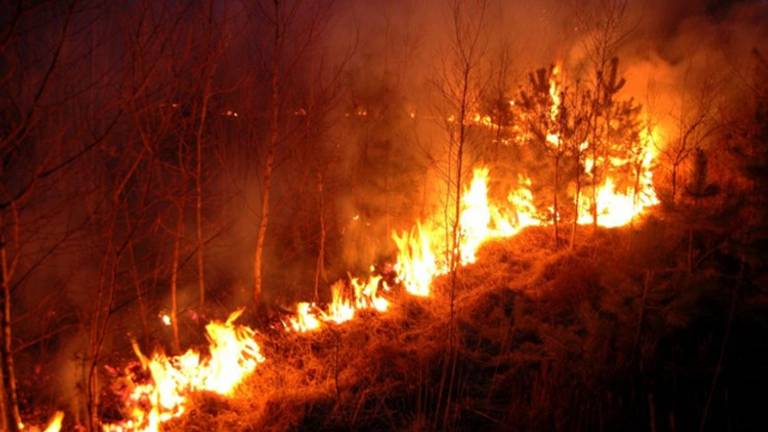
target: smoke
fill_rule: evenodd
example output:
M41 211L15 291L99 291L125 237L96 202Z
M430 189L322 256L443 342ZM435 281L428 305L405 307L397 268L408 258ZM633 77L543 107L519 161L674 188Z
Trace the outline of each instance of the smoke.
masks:
M316 268L322 210L326 230L325 271L321 291L347 271L364 271L371 263L392 258L391 232L408 227L439 209L445 198L447 135L436 81L450 56L451 30L450 1L436 0L406 2L338 0L321 35L287 78L282 125L286 131L278 156L265 261L269 298L306 299L311 295ZM668 141L674 140L679 121L691 110L710 105L713 114L738 104L748 87L753 48L763 49L768 38L768 4L764 1L698 1L630 0L621 27L624 37L615 49L626 84L622 94L643 104ZM210 122L212 169L204 185L207 282L216 303L233 307L248 303L262 184L260 172L265 142L270 25L256 21L241 1L223 2L217 15L225 42L217 73ZM121 92L137 84L124 77L143 72L128 55L133 26L143 14L159 14L158 34L179 32L169 39L152 39L155 30L138 31L147 52L131 52L149 63L157 61L142 110L160 112L157 107L178 103L200 75L191 65L200 59L192 53L202 37L196 9L183 9L183 19L174 22L176 10L138 9L128 14L111 7L108 16L88 32L91 16L76 17L77 37L63 49L64 66L53 75L57 86L50 103L86 95L40 122L54 132L40 132L42 153L52 141L72 154L58 134L78 143L91 139L96 125L108 124L112 116L88 117L114 111ZM510 59L507 81L512 94L530 71L560 61L573 79L593 80L587 44L592 34L589 17L598 17L605 1L586 2L549 0L532 2L489 1L483 15L480 58L474 83L480 90L490 85L490 74L504 52ZM99 189L130 169L139 138L134 123L123 120L94 158L66 175L91 174L91 181L62 182L68 204L50 202L29 211L42 227L31 245L36 260L56 238L56 227L81 223L87 212L103 211L113 196L94 197ZM66 249L47 258L15 295L19 315L33 310L51 291L60 290L58 314L88 316L98 285L105 236L96 225L89 234L65 242ZM128 208L140 201L145 180L162 176L152 205L142 208L142 238L137 247L138 267L162 269L153 283L151 274L139 275L153 303L150 319L170 301L166 296L174 214L167 198L175 192L171 168L159 168L127 186L139 191L126 200ZM309 95L337 79L334 97L319 102L323 117L304 138L302 113ZM187 260L182 268L180 295L182 306L194 305L196 298L194 261ZM57 346L63 371L75 371L75 356L86 344L82 334ZM58 38L61 23L55 19L27 56L43 58ZM134 306L117 311L120 328L111 332L125 344L127 329L142 328ZM135 294L131 273L120 271L118 304L130 304ZM193 217L186 219L184 258L194 250ZM172 143L159 158L171 167L177 137L170 132L164 140ZM32 66L20 63L27 80L43 75L45 62ZM30 340L40 329L27 318L17 333ZM61 382L68 394L76 393L74 381ZM88 76L79 76L82 59L88 59ZM323 205L318 190L318 174L323 174ZM73 92L68 84L79 79L85 82ZM173 122L192 122L187 116L176 116ZM121 220L119 227L127 232L133 227ZM90 167L102 169L97 179ZM32 85L22 93L34 94Z

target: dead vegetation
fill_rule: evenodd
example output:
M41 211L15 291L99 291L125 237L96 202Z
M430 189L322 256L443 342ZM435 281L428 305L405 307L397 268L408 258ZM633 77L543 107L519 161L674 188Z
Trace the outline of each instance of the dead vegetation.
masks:
M720 408L708 419L711 427L741 427L752 424L748 391L751 387L742 374L729 374L730 369L766 365L767 355L752 351L767 307L745 283L739 292L717 289L738 277L713 259L694 275L675 267L675 256L685 252L685 233L661 228L652 220L637 229L604 230L575 250L553 252L551 235L544 229L530 229L515 238L485 244L476 264L460 269L456 306L459 337L457 387L446 418L433 414L438 403L440 372L447 353L448 277L436 280L437 297L426 301L402 296L389 314L368 316L318 333L265 338L266 361L230 400L203 394L196 400L189 414L167 425L167 430L209 431L304 430L598 430L689 430L698 428L726 325L728 295L735 295L736 316L726 369L720 382L732 401L715 400Z

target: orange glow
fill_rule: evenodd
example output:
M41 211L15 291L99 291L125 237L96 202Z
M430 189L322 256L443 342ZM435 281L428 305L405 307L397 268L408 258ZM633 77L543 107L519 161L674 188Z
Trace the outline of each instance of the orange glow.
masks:
M344 290L345 286L343 281L338 281L331 287L332 293L332 301L328 307L328 310L321 314L323 321L329 321L338 324L351 320L355 315L355 308L353 302L353 300L344 295Z
M44 429L38 426L33 425L33 426L26 427L23 422L19 422L18 426L19 430L27 432L58 432L61 430L64 414L62 411L57 411L53 415Z
M520 176L520 188L510 193L508 199L511 208L498 207L488 202L488 189L489 169L482 167L474 168L473 176L470 186L462 195L461 211L459 219L459 230L460 240L459 261L462 266L475 262L477 249L488 239L506 237L513 235L525 227L543 223L537 216L530 191L530 180ZM430 285L434 278L449 271L449 242L445 235L445 226L438 214L424 223L417 223L415 229L401 233L392 233L398 250L397 262L395 268L399 278L408 293L424 297L430 295Z
M149 371L152 380L147 383L135 383L126 404L130 411L126 420L120 423L104 425L104 431L138 431L149 432L158 431L162 423L182 415L186 411L190 393L197 391L208 391L223 395L231 395L236 387L242 380L253 372L258 364L264 361L259 345L254 340L255 332L248 327L235 325L234 322L243 310L238 310L230 315L225 322L211 322L206 327L210 356L202 357L200 353L192 349L178 356L170 357L161 352L156 352L149 358L145 357L134 343L134 349L144 369Z
M643 129L640 135L640 153L638 159L640 170L637 183L637 192L633 185L621 192L616 190L616 181L608 176L597 189L597 203L598 225L604 227L611 228L626 225L648 208L660 203L653 187L653 175L652 170L657 153L657 148L652 144L659 139L660 132L655 129L651 131ZM592 224L592 197L588 194L580 198L578 224ZM584 163L587 173L591 171L594 164L593 159L587 158ZM627 163L625 160L609 159L608 163L617 167Z
M289 323L286 328L299 332L309 332L322 328L323 323L341 324L352 319L356 316L357 311L369 309L384 313L389 307L389 300L381 296L379 290L380 284L386 292L388 288L381 276L373 275L366 279L354 277L349 275L349 288L342 279L331 286L332 298L326 309L321 309L311 303L298 303L295 317L289 317Z
M104 425L104 431L158 431L162 423L185 414L190 392L204 390L230 396L238 384L265 360L250 328L232 324L242 311L236 311L224 323L212 322L206 328L210 345L210 357L204 358L194 349L173 358L158 352L148 359L134 346L143 367L149 371L152 379L147 383L135 383L126 404L128 419L120 423ZM489 169L484 167L474 168L472 181L462 195L459 222L460 249L458 253L460 266L476 262L476 251L489 239L513 236L526 227L549 224L549 220L540 218L534 202L530 178L519 174L517 188L508 193L506 202L495 204L488 201ZM398 252L394 267L398 280L409 294L422 297L430 297L433 278L449 272L449 242L443 216L439 214L400 234L392 233ZM295 315L289 318L286 329L302 333L317 330L328 324L340 324L354 319L360 310L371 310L383 313L389 309L391 301L381 295L390 289L379 275L369 275L366 279L349 275L349 283L338 281L331 287L332 299L325 309L308 302L297 303ZM617 191L614 180L608 177L598 190L599 225L606 227L622 226L658 201L652 186L651 169L655 155L655 147L649 145L654 136L645 131L642 135L646 146L643 150L637 182L638 194L631 188L624 192ZM590 199L583 197L579 211L578 223L591 224ZM612 164L623 164L627 161L613 160Z
M296 304L296 316L290 318L290 328L298 332L305 332L317 329L320 327L320 322L315 314L310 310L314 308L313 304L305 302L301 302Z
M364 309L373 309L379 312L386 312L389 307L389 301L378 294L380 283L386 291L387 287L381 276L372 276L366 281L350 276L350 281L355 293L356 308L361 310Z
M44 432L57 432L61 430L62 422L64 417L64 413L58 410L54 415L44 430Z
M397 262L394 267L399 279L403 284L407 292L413 295L424 297L429 295L431 281L438 273L437 256L433 253L432 241L438 233L432 233L423 227L421 223L417 223L415 228L400 235L393 233L393 238L398 250Z
M536 208L531 178L518 174L517 187L507 193L506 201L492 202L489 196L490 173L488 167L474 167L472 179L462 193L458 225L459 244L457 251L452 251L451 222L440 212L400 233L391 233L398 253L393 267L398 281L409 295L430 297L433 279L450 271L451 254L458 258L458 266L476 262L478 249L490 239L514 236L526 227L550 225L551 221ZM147 358L133 345L143 367L151 376L149 382L135 382L125 403L127 419L120 423L104 425L104 431L158 431L163 423L184 414L188 407L190 392L205 390L228 396L264 359L249 327L233 325L241 311L235 311L224 323L212 322L206 328L210 345L210 356L204 357L194 349L172 358L158 352ZM608 176L597 189L598 224L606 228L626 225L659 201L653 188L652 170L657 150L654 144L659 138L658 130L642 130L636 153L626 160L614 159L598 160L599 164L608 163L617 171L626 171L633 182L620 182ZM391 299L384 296L389 288L381 275L375 275L373 267L367 277L348 276L348 281L340 280L331 286L331 302L323 307L307 302L297 303L295 312L284 325L287 330L301 333L310 332L352 320L363 310L385 313L390 309ZM592 224L592 197L585 193L580 198L577 220L578 224ZM560 96L553 78L550 83L551 111L552 121L558 115ZM546 142L559 147L560 138L551 133ZM584 161L587 173L591 172L595 162L588 158ZM473 121L483 125L484 117L477 115ZM162 322L168 326L170 317L161 315ZM579 147L584 152L590 144L585 141ZM620 190L617 184L633 184Z

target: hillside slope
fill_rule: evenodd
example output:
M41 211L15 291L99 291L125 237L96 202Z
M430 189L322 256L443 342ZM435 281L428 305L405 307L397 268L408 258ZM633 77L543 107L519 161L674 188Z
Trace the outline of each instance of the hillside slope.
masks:
M652 221L637 229L605 230L581 240L576 250L553 251L550 231L532 228L511 239L489 243L480 250L477 263L460 269L457 283L455 368L451 358L448 276L435 281L436 296L430 299L398 298L391 313L371 315L339 327L305 335L274 333L265 347L267 360L230 400L201 394L188 415L167 426L169 430L208 431L302 430L412 430L435 429L478 430L698 430L706 410L705 430L752 430L761 424L755 390L766 386L768 304L760 275L719 247L692 272L681 264L688 247L686 234Z

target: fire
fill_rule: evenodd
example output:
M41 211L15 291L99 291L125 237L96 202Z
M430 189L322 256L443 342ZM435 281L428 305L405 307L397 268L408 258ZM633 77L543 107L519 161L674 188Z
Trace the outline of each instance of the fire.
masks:
M64 413L60 411L57 411L44 430L44 432L57 432L61 430L62 422L64 417Z
M212 322L206 328L210 345L210 357L204 358L194 349L173 358L159 352L147 359L134 347L143 367L150 373L151 381L134 383L126 404L130 412L124 422L104 426L105 431L157 431L162 423L186 413L190 392L205 390L228 396L264 359L251 329L233 324L242 311L236 311L224 323ZM518 175L518 187L510 192L505 203L495 204L489 201L489 168L476 167L469 185L462 193L459 220L459 265L475 263L477 250L489 239L513 236L525 227L549 224L549 218L541 218L534 202L531 179L523 175ZM451 243L445 219L437 215L400 234L393 232L393 238L398 251L394 267L399 281L410 295L429 297L433 279L450 271ZM332 300L325 308L306 302L297 303L295 315L289 318L286 329L302 333L321 329L324 325L339 324L352 320L363 310L387 312L391 301L382 295L390 289L381 276L371 274L366 279L350 276L348 281L338 281L331 287ZM636 173L637 194L632 187L623 193L618 191L614 179L610 177L599 187L597 201L600 225L607 227L622 226L658 201L653 189L651 168L655 157L654 147L649 145L654 134L647 132L643 134L645 144L639 156ZM577 222L584 224L592 223L588 196L582 198ZM627 161L611 160L612 164L624 166Z
M561 98L560 91L557 84L555 77L559 74L560 70L559 66L553 67L551 77L549 81L550 86L549 89L549 93L552 103L550 109L550 119L554 121L557 117L560 109L561 103Z
M653 184L653 168L657 152L654 142L659 139L659 131L646 129L641 130L639 152L635 155L638 170L635 185L627 188L625 192L616 191L616 179L609 177L597 188L597 204L598 226L610 228L622 226L628 224L637 216L643 213L646 209L659 203ZM580 200L578 222L580 224L592 224L592 219L591 209L593 205L591 196L586 195ZM631 161L616 159L609 159L609 163L616 167L633 163ZM594 164L593 160L586 158L585 165L587 172L591 171Z
M371 276L367 281L350 276L350 280L351 284L354 289L354 294L356 302L355 308L360 309L373 309L379 312L386 312L389 307L389 301L378 294L380 284L384 290L388 290L388 286L381 276Z
M468 189L463 193L459 221L460 244L459 261L462 266L475 262L477 249L486 241L492 238L508 237L515 234L525 227L542 223L537 214L529 187L530 179L520 176L520 188L510 193L508 199L513 208L505 209L493 205L488 202L488 188L489 170L483 166L473 169L473 177ZM407 292L417 296L430 296L430 284L434 278L449 271L450 242L445 235L445 225L437 216L424 223L417 223L415 229L401 233L393 232L393 238L398 249L397 261L395 269Z
M332 301L328 308L328 310L321 315L323 320L332 322L339 324L353 319L355 314L355 308L353 302L353 300L344 295L343 291L345 287L343 281L338 281L331 287L332 291Z
M409 295L430 297L432 280L451 271L451 257L456 256L459 266L476 262L478 249L490 239L513 236L526 227L548 225L552 220L536 208L530 177L518 175L517 187L508 193L505 202L491 202L489 196L489 168L474 167L472 178L461 197L457 229L460 243L454 251L451 236L453 222L441 213L415 224L411 229L391 234L398 252L394 266L398 281ZM131 391L126 400L127 419L121 423L105 425L104 431L158 431L162 423L184 414L188 408L190 392L207 391L230 396L239 383L252 372L264 359L254 338L254 331L247 327L233 325L242 311L235 311L224 323L212 322L206 328L210 345L210 355L204 358L195 349L171 358L159 352L147 358L133 345L143 368L152 378L147 382L131 382ZM629 223L648 208L659 202L654 191L652 173L657 150L654 144L659 131L644 129L633 154L626 159L598 159L598 164L610 164L613 172L631 171L632 185L620 189L616 178L607 176L597 189L595 203L591 194L584 193L579 200L577 224L592 224L592 206L597 208L599 226L618 227ZM321 307L315 303L301 302L296 304L295 314L284 323L287 330L302 333L321 329L327 325L338 325L352 320L365 310L383 313L390 309L390 299L384 295L390 289L381 276L372 273L365 277L348 276L348 280L340 280L331 286L331 302ZM555 79L560 68L554 67L550 81L549 94L551 100L550 119L555 122L560 114L561 94ZM546 141L558 150L562 140L556 133L547 132ZM491 117L476 114L471 118L477 125L492 125ZM588 158L584 161L587 175L592 171L595 161ZM55 427L54 420L46 431L60 429L61 417ZM163 314L160 318L165 325L170 325L170 316ZM585 141L578 148L583 152L588 148L589 142ZM455 122L455 117L449 116L447 122ZM361 215L355 215L351 220L358 221ZM368 115L364 110L357 115Z
M306 302L301 302L296 304L296 316L289 319L290 327L294 330L300 332L306 332L320 328L320 322L315 314L311 309L314 309L314 304Z
M49 421L44 429L34 425L27 428L21 421L18 425L19 430L23 431L34 432L58 432L61 430L64 414L62 411L57 411Z
M560 68L557 66L553 67L551 76L549 80L549 95L551 100L549 116L552 122L556 122L562 104L560 91L555 77L559 74ZM558 149L560 145L560 136L555 133L549 132L546 135L546 141Z
M165 326L169 326L172 324L172 320L170 316L170 315L164 313L160 315L161 321Z
M389 290L381 276L373 275L366 279L349 276L349 287L342 279L331 286L332 300L325 310L318 308L315 304L307 303L297 303L296 316L290 317L286 328L299 332L308 332L322 328L322 323L331 323L340 324L352 320L360 310L373 310L384 313L389 307L389 301L380 295L379 289L381 285L384 291Z
M542 222L537 215L537 211L533 203L533 195L530 189L532 183L530 178L523 175L518 175L518 183L520 186L515 190L509 193L507 198L513 209L516 217L515 224L509 227L511 235L524 228L529 226L540 225Z
M127 419L120 423L104 425L104 431L158 431L162 423L180 416L186 411L190 393L198 391L208 391L223 395L231 395L238 384L253 372L259 363L265 360L254 338L255 334L251 328L233 324L243 310L238 310L231 314L224 323L212 321L205 327L210 345L210 356L203 358L200 353L192 349L178 356L170 357L161 352L156 352L149 358L145 357L134 343L134 348L144 370L149 372L151 379L149 383L133 383L133 388L127 401L130 412Z
M434 236L418 222L416 227L409 232L405 232L401 235L393 232L393 239L399 251L395 268L399 278L409 293L416 296L425 297L429 295L431 281L438 273L437 257L433 251L432 240Z

